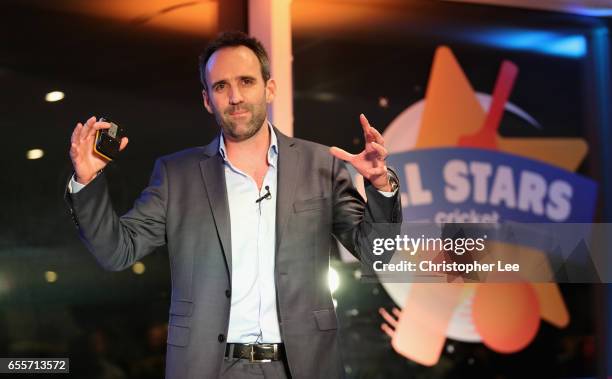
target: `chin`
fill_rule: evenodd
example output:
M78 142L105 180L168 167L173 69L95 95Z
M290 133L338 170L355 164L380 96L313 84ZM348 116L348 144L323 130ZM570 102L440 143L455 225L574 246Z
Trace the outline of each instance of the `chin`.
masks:
M253 136L257 133L258 130L252 130L240 127L236 128L232 128L228 130L229 134L234 140L241 141L245 140Z

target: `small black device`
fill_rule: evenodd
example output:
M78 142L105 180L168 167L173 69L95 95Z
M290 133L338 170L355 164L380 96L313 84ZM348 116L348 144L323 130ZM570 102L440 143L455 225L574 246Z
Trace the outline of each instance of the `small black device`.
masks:
M97 121L110 123L111 127L108 129L103 129L97 130L94 146L94 151L99 155L111 161L117 158L119 151L122 138L126 136L126 132L124 128L113 122L107 118L102 117Z
M270 189L268 185L265 186L266 193L262 196L258 198L258 199L254 202L259 203L263 200L268 200L272 198L272 193L271 195Z

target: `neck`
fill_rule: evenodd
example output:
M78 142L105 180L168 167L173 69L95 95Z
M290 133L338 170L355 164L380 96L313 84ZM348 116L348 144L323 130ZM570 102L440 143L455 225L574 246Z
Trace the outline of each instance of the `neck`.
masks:
M262 156L267 162L267 154L271 141L271 137L267 119L266 119L261 127L256 134L246 140L236 141L229 138L224 133L224 139L226 150L228 157L231 161L245 157L250 157L250 159L256 157L255 161L259 161Z

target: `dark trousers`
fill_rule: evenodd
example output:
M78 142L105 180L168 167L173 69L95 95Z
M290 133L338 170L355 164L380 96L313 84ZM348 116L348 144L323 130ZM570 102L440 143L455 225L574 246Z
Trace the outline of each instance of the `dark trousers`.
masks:
M221 373L221 378L226 379L251 379L255 378L264 379L290 379L290 375L286 364L283 360L268 362L256 362L250 363L248 359L230 358L225 358L223 362Z

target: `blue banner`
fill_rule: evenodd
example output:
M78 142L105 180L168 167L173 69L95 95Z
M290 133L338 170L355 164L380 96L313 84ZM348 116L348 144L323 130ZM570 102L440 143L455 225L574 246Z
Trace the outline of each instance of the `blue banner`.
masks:
M478 222L483 223L508 221L523 222L562 222L571 223L592 222L597 192L597 184L593 180L543 162L489 149L449 148L425 149L390 155L387 159L387 164L395 168L400 178L404 221L423 221L441 223L462 222Z

